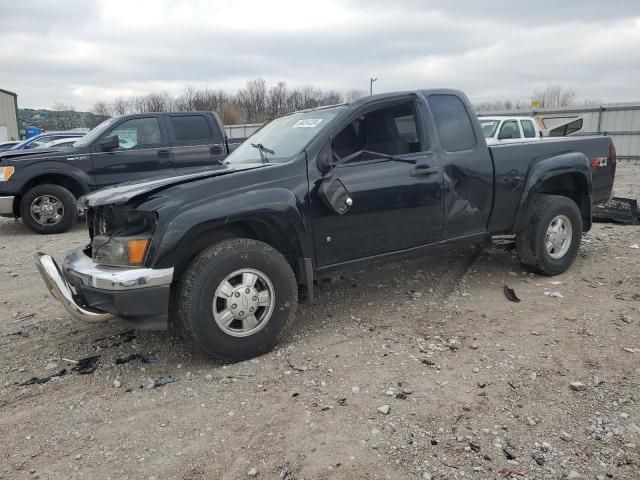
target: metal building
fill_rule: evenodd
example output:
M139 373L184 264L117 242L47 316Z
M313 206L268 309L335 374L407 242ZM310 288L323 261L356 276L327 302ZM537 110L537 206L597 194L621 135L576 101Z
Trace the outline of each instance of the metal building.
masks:
M19 139L17 94L0 88L0 142Z
M627 159L640 160L640 102L626 103L604 104L599 106L552 108L554 109L534 108L529 111L525 110L517 110L494 112L478 112L478 115L515 115L520 116L529 115L535 118L547 131L552 136L577 136L608 135L612 137L619 159Z

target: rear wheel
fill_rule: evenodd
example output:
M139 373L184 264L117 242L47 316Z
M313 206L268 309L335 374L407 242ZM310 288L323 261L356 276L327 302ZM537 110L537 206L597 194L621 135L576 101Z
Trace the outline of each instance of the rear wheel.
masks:
M287 260L277 251L265 243L247 239L234 239L221 242L200 253L187 268L178 286L178 318L185 330L203 350L213 357L227 361L241 361L269 351L281 340L294 318L297 304L297 287L294 274Z
M42 234L51 234L62 233L70 229L77 217L76 199L70 191L58 185L44 184L31 188L22 198L20 204L20 215L24 222L32 231Z
M524 230L517 235L516 248L520 261L534 271L546 275L557 275L567 270L573 263L577 255L581 241L582 231L582 218L579 208L573 200L566 197L554 195L536 195L530 206L530 220Z

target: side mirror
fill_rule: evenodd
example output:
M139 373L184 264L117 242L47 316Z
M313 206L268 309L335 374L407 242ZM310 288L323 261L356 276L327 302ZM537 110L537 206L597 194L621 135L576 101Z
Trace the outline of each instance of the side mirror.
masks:
M120 144L118 135L108 135L99 141L99 146L102 151L109 151L118 148Z
M511 133L509 132L501 132L498 136L498 140L508 139L512 139L513 137Z
M332 150L331 143L327 142L324 147L320 151L316 160L316 164L319 171L324 175L331 171L333 165L332 154Z
M338 177L330 176L321 183L318 188L318 195L326 206L331 210L340 215L346 214L353 204L353 201L348 191L342 181Z

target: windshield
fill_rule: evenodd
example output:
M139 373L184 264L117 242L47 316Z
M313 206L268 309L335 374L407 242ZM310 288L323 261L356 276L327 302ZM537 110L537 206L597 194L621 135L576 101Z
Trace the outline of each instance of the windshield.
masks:
M307 146L315 136L323 130L326 126L344 107L333 107L328 109L296 113L279 118L272 121L254 134L227 157L226 161L231 164L272 162L283 163L288 161Z
M500 122L499 120L486 120L480 119L480 124L483 134L485 138L491 138L494 136L498 126Z
M77 141L74 145L74 147L86 147L90 145L95 139L99 137L114 123L118 120L118 117L114 117L106 120L101 123Z

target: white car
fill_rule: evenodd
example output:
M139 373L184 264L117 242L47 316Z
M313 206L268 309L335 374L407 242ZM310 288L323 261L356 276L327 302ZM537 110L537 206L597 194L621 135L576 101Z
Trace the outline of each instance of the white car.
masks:
M71 148L79 138L75 137L66 138L54 140L43 145L41 148Z
M495 145L505 143L516 143L532 141L539 141L541 138L541 134L536 122L533 118L529 117L506 116L502 117L478 117L487 145Z

